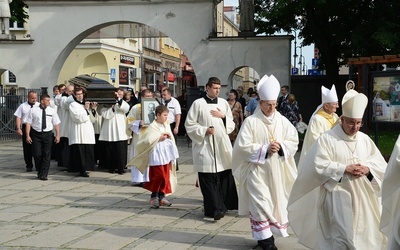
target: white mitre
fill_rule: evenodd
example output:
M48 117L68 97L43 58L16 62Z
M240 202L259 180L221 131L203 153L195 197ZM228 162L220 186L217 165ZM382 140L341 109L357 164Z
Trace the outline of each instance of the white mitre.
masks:
M321 86L321 92L322 104L327 103L338 102L338 98L336 90L335 85L332 85L331 89L330 90L327 88L323 86Z
M323 86L321 86L321 96L322 102L316 109L312 115L313 116L321 109L324 103L329 103L338 102L338 99L335 85L332 85L331 89L330 90L327 88Z
M366 107L368 103L368 99L365 95L354 90L350 90L348 91L347 91L343 98L342 103L342 115L349 118L353 118L358 119L363 118L364 112Z
M260 100L277 100L281 88L278 80L272 75L269 77L266 75L264 75L259 82L257 86L257 89Z

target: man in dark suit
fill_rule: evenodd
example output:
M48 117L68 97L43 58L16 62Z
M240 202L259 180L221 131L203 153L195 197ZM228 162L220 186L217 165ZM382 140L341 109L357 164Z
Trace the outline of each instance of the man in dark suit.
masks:
M287 85L283 85L285 86L281 86L281 95L278 99L277 104L277 112L278 110L281 114L282 112L282 103L287 100L287 99L289 92L289 86Z

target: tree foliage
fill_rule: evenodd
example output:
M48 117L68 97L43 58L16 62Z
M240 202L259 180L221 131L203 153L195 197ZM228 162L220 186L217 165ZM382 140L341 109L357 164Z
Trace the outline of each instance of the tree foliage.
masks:
M347 63L347 59L351 57L370 56L396 54L400 53L400 26L399 17L400 1L394 0L312 0L255 0L256 19L255 24L257 33L273 34L277 32L285 32L293 34L297 30L299 37L303 39L302 45L306 46L314 43L321 53L319 68L326 69L328 80L334 83L338 78L338 70L340 66Z
M10 4L11 17L11 21L16 22L14 21L21 22L26 22L29 17L28 13L25 11L28 9L28 5L22 0L13 0Z

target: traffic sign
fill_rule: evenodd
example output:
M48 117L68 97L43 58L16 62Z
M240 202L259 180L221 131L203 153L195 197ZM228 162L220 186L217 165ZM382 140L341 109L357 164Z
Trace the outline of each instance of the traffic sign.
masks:
M297 68L292 68L292 75L298 75L299 73L299 69Z
M111 80L115 80L116 78L116 69L115 68L111 68L110 71L110 78Z

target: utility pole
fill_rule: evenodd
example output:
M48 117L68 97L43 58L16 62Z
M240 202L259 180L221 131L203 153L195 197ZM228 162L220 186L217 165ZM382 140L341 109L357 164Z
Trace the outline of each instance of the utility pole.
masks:
M294 56L293 54L294 62L293 67L296 68L296 58L298 57L297 52L297 34L295 30L294 32L295 36L294 37Z

